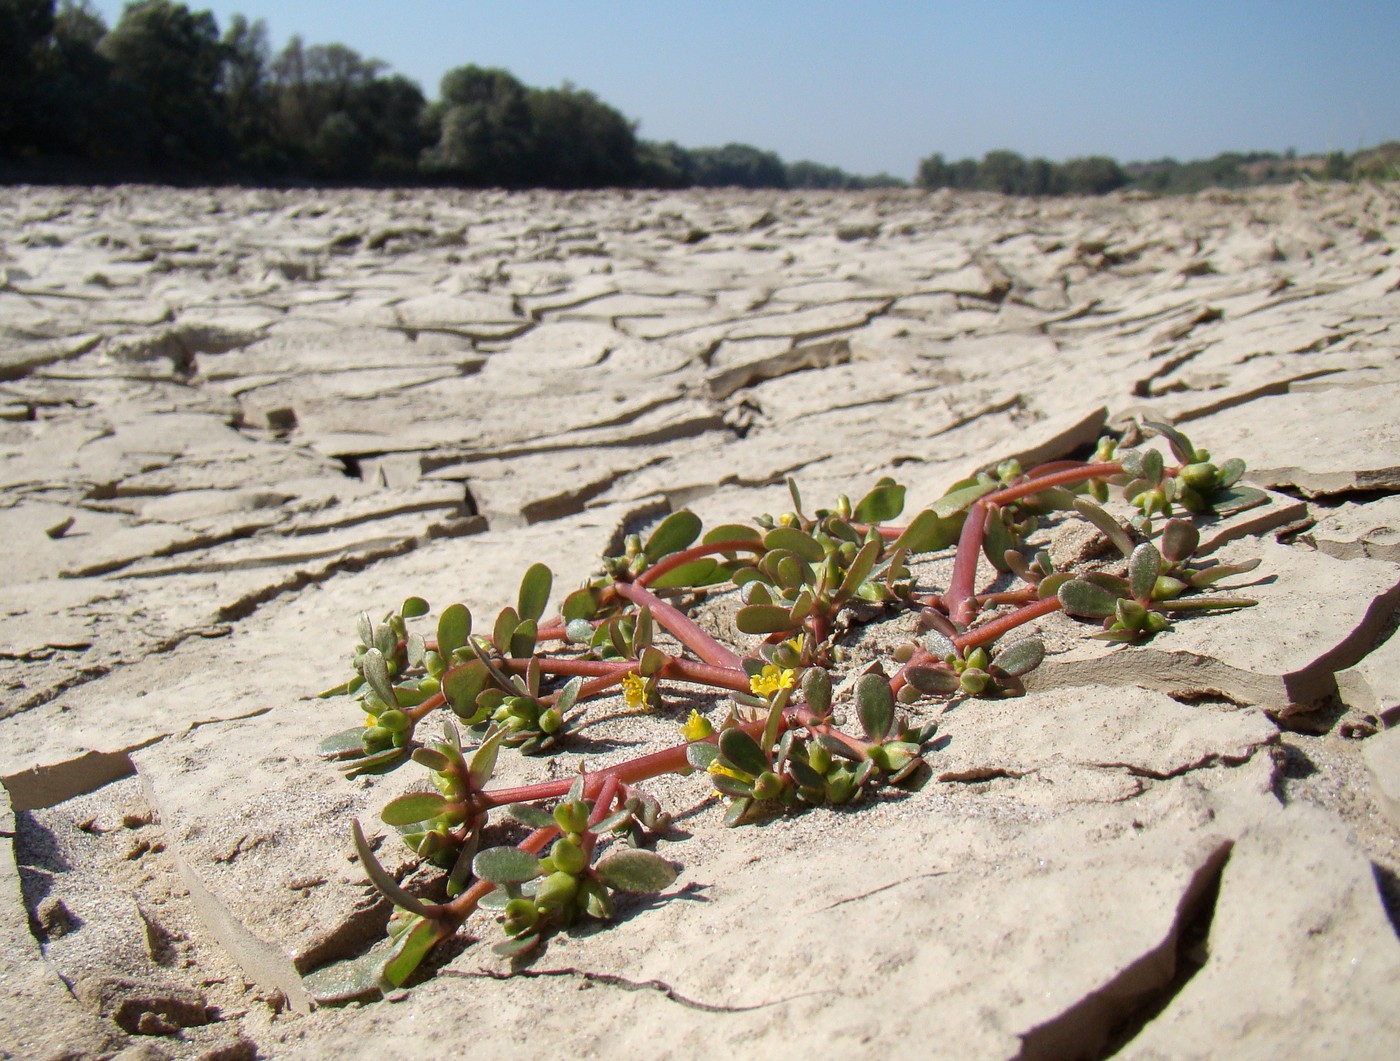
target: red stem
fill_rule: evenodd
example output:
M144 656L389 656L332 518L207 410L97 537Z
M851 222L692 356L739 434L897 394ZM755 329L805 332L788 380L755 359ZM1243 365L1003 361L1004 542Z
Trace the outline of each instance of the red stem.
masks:
M644 605L649 608L653 619L705 661L713 666L738 670L742 669L740 657L729 649L720 644L680 610L657 597L643 586L633 583L617 583L614 588L618 594L640 606Z
M1013 612L954 637L953 642L960 651L990 642L1013 629L1034 619L1061 610L1061 604L1057 597L1051 596L1020 608Z
M633 585L647 586L663 575L691 561L711 555L744 551L759 553L766 551L761 541L756 539L737 539L696 545L668 556L644 572L634 580Z

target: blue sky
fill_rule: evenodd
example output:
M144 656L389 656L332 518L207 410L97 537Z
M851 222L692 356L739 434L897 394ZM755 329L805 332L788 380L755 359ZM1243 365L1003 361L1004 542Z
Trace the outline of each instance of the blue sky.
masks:
M1400 4L1393 0L1214 0L1060 0L986 0L982 2L707 0L250 0L196 3L187 6L214 11L222 29L235 12L266 21L275 49L297 32L308 43L343 43L414 79L432 99L444 71L467 63L505 67L528 85L585 87L638 123L640 136L695 147L738 141L776 151L787 161L810 159L858 173L888 172L911 179L920 159L936 151L954 159L1000 148L1056 159L1103 153L1127 162L1161 157L1204 158L1225 150L1351 150L1400 137ZM98 0L93 6L114 25L123 0Z

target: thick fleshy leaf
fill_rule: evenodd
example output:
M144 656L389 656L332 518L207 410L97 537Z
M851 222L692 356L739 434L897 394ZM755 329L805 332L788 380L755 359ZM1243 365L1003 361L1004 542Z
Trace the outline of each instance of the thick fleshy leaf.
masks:
M949 656L956 654L956 646L947 634L938 630L928 630L924 637L924 645L928 652L939 659L945 659Z
M720 754L718 746L712 741L701 740L689 744L686 749L686 759L690 766L698 770L706 770L709 766Z
M614 890L630 894L651 894L662 891L675 881L677 874L676 868L668 861L655 853L640 849L625 849L609 855L596 865L595 871L607 886Z
M358 821L352 819L352 833L357 854L368 876L377 889L395 904L411 913L428 916L430 912L428 906L402 888L399 884L383 867L378 861L367 841Z
M328 759L346 759L359 758L364 755L363 735L364 726L356 726L337 733L322 740L317 746L317 754Z
M1134 547L1134 543L1131 537L1121 524L1103 508L1087 498L1079 498L1075 504L1075 509L1085 518L1106 535L1124 557L1130 556Z
M942 518L931 510L926 509L918 513L892 545L897 548L903 548L912 553L923 553L947 548L955 544L961 531L962 520L956 517Z
M533 619L528 619L518 624L510 637L508 650L511 657L524 659L532 656L537 640L537 622Z
M508 731L502 727L494 727L487 735L472 757L469 768L469 774L472 787L475 791L483 788L493 775L499 751Z
M958 691L960 687L958 675L946 667L928 667L918 666L907 668L904 673L909 684L923 693L936 696L952 695Z
M493 944L492 951L498 955L513 960L524 957L539 948L542 942L542 937L539 932L533 931Z
M488 676L487 666L477 658L466 663L453 667L444 674L441 681L441 689L445 698L454 709L468 710L475 704L477 697L485 687Z
M426 600L418 596L409 596L402 604L400 614L406 619L421 617L429 612L430 606Z
M317 1005L332 1006L378 997L385 987L382 972L385 955L381 949L355 959L333 963L308 973L303 979L303 985Z
M1143 451L1141 462L1142 469L1141 476L1154 484L1161 482L1165 470L1163 457L1157 449Z
M1219 466L1217 474L1217 482L1220 487L1225 488L1233 486L1243 475L1246 469L1246 464L1241 458L1230 458Z
M361 612L357 618L357 634L360 644L366 648L372 647L375 643L374 638L374 625L367 612Z
M956 487L948 492L933 505L931 510L941 519L946 519L957 513L963 512L981 497L998 488L996 482L974 482L967 485Z
M522 620L531 620L538 622L543 616L552 587L552 572L545 564L537 562L531 565L523 576L518 596L517 611Z
M1044 660L1045 650L1043 643L1038 638L1027 638L1006 647L996 654L992 662L992 669L1009 677L1019 677L1035 669Z
M863 729L869 740L876 742L884 741L894 721L894 701L887 677L873 673L863 675L856 681L855 694L858 715Z
M392 706L397 702L390 681L385 657L378 648L371 648L363 655L361 663L363 674L372 691L385 706Z
M511 606L502 609L498 615L493 628L492 641L498 650L503 653L510 653L510 640L520 623L519 615Z
M872 490L856 505L852 515L856 522L876 524L897 518L903 510L905 501L905 487L887 478L882 478Z
M1162 556L1152 543L1145 542L1138 545L1130 556L1128 567L1131 592L1134 599L1141 602L1150 601L1158 578L1162 571Z
M498 884L519 884L532 879L541 873L540 862L536 856L517 847L500 846L481 850L473 859L473 872L479 879Z
M1057 595L1065 611L1072 615L1090 618L1103 618L1114 614L1119 597L1104 587L1083 579L1073 579L1060 586Z
M411 757L414 761L432 771L440 773L451 769L453 765L452 760L440 750L430 747L421 747L414 750Z
M445 935L446 927L434 921L420 920L398 937L388 959L383 966L382 975L392 986L399 987L403 985L431 950Z
M408 825L432 819L443 813L450 802L438 792L415 792L400 796L390 801L381 812L381 820L386 824L397 826Z
M465 645L472 629L472 618L469 610L464 604L456 603L447 607L439 618L437 629L438 652L445 660L450 659L453 652Z
M805 670L802 677L802 689L805 700L812 711L819 715L825 715L830 708L832 691L829 672L822 667L810 667Z
M790 551L810 563L820 562L825 557L825 548L810 535L794 527L777 526L767 532L762 539L766 549L782 549Z
M757 775L770 768L767 759L757 743L743 729L731 728L721 732L718 743L720 751L726 760L738 769L750 774Z
M348 780L362 776L388 773L409 760L408 750L404 748L392 747L358 758L348 759L337 767Z
M561 614L566 623L581 619L586 620L592 618L597 608L596 599L589 588L585 587L569 593L565 598L561 606Z
M1210 497L1211 508L1219 515L1226 516L1237 514L1268 502L1268 495L1256 488L1244 486L1233 486L1226 489L1218 490Z
M735 622L740 631L750 634L767 634L788 631L794 629L796 625L791 618L789 609L771 605L756 605L743 608L737 612Z
M754 541L762 539L762 533L756 528L741 524L723 524L715 527L705 534L702 540L703 544L711 544L728 541Z
M1194 447L1187 436L1168 424L1152 421L1144 421L1143 426L1166 439L1174 455L1179 462L1183 464L1194 462L1195 457Z
M684 508L669 515L656 528L643 546L643 551L647 559L653 563L665 556L687 548L699 537L703 525L698 516Z
M983 553L994 568L1003 573L1010 573L1011 568L1006 559L1006 553L1014 550L1017 543L1006 525L1006 519L1000 510L989 512L985 525L983 545Z
M650 586L656 589L710 586L726 580L727 575L716 560L712 557L703 557L674 568L651 581Z
M883 548L883 543L878 540L872 540L863 545L851 563L841 583L839 592L844 596L854 596L861 585L868 579Z
M561 715L567 713L575 703L583 683L583 678L575 676L558 692L554 707Z
M1165 558L1174 563L1182 562L1194 554L1200 540L1199 531L1190 521L1179 519L1172 519L1165 524L1161 537L1161 551Z
M1201 588L1211 585L1228 577L1249 572L1257 568L1261 562L1261 558L1253 558L1237 564L1220 564L1197 571L1192 575L1189 581L1193 588Z

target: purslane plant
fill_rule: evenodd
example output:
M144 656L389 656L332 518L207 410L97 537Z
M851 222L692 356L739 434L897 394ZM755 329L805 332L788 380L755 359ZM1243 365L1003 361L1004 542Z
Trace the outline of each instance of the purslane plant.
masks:
M414 896L383 868L356 821L355 847L373 884L394 904L387 945L307 977L313 994L328 1002L402 986L436 945L454 934L477 909L498 909L505 937L496 950L524 961L552 934L584 917L608 919L615 894L664 891L677 877L673 864L645 847L667 831L670 816L639 785L662 775L706 771L731 826L804 807L847 804L879 785L910 782L936 727L901 719L897 708L930 697L1015 695L1046 652L1035 637L1007 637L1027 623L1057 611L1102 624L1097 638L1120 642L1146 641L1185 615L1250 606L1253 601L1196 592L1255 565L1197 562L1200 535L1190 516L1224 516L1265 502L1266 494L1237 484L1245 465L1234 459L1217 466L1174 427L1148 422L1176 459L1105 436L1090 461L1056 461L1025 472L1014 460L960 482L905 525L891 525L904 510L904 487L884 478L855 505L846 498L808 515L793 483L791 511L709 529L687 509L668 515L645 539L632 534L592 581L564 597L556 617L544 620L554 578L540 562L525 571L517 600L480 631L465 604L447 606L427 635L408 628L430 608L416 596L379 622L360 616L352 679L323 696L349 696L364 714L364 723L325 740L319 749L350 777L391 770L411 761L427 769L433 788L390 800L380 816L420 858L444 871L441 902ZM620 695L630 709L691 708L674 746L575 777L515 787L490 786L502 749L539 756L556 749L591 703ZM1064 571L1026 540L1055 512L1086 518L1123 555L1120 563ZM845 675L840 638L855 625L912 615L913 636L857 675ZM734 647L705 632L690 612L711 593L738 593ZM911 556L955 549L947 585L940 594L920 585L910 567ZM687 699L687 689L725 696L732 705L718 728ZM1136 513L1124 524L1101 506L1115 491ZM498 844L503 817L529 832L518 844ZM997 572L996 588L978 591L978 563L984 557ZM859 732L848 729L837 701L853 707Z

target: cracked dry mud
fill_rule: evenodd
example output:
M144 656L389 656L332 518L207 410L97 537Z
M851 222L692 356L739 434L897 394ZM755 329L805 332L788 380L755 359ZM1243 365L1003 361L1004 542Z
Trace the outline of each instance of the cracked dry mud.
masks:
M1396 1057L1400 1040L1400 602L1400 197L1386 188L1298 187L1184 197L1030 202L944 193L544 194L17 188L0 191L0 829L0 1057L421 1057L425 1044L495 1054L691 1057L725 1048L760 1057L845 1048L972 1058ZM784 506L787 474L818 504L893 473L921 507L972 470L1014 455L1029 463L1084 453L1101 431L1140 417L1175 420L1218 456L1244 456L1270 504L1202 530L1218 558L1264 558L1245 584L1257 609L1185 622L1140 648L1088 643L1063 615L1038 624L1052 653L1022 699L919 707L940 724L922 789L728 832L700 777L649 786L678 819L660 849L683 869L666 896L623 904L615 926L560 935L524 973L507 978L481 915L437 963L436 975L394 1002L314 1009L300 977L379 938L387 912L350 857L349 817L368 822L413 771L348 783L314 756L317 740L356 721L346 705L308 696L342 679L357 611L384 612L410 593L494 615L532 559L551 563L558 588L579 584L616 531L688 505L710 525ZM614 761L672 740L681 701L651 719L606 704L559 763L507 758L503 777L524 783ZM895 623L850 646L858 654L909 631ZM379 849L392 871L415 872L396 840Z

